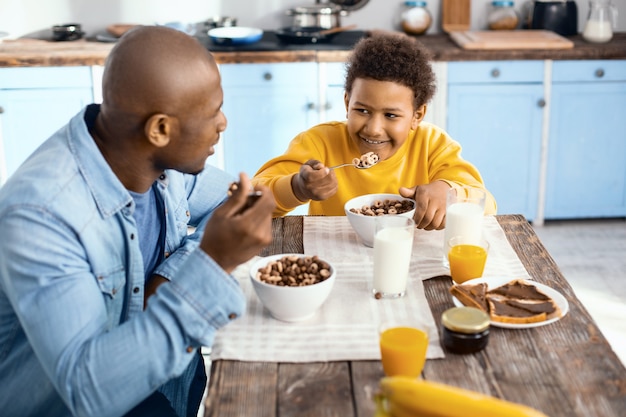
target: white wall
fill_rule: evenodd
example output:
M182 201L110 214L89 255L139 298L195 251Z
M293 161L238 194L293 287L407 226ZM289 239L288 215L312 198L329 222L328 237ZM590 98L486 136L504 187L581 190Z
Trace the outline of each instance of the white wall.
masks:
M285 11L294 6L315 4L315 0L117 0L0 0L0 31L10 32L11 37L46 35L53 24L80 22L89 35L103 31L109 24L124 23L152 24L156 22L181 21L201 22L211 16L224 15L237 17L239 26L251 26L269 30L285 26L291 22L291 18L285 15ZM395 29L399 11L403 4L403 0L370 0L366 6L341 19L342 24L357 24L359 29ZM486 29L486 18L491 0L472 0L471 19L471 29L477 30ZM428 33L440 33L440 0L428 0L428 8L435 19ZM626 31L626 0L612 0L620 10L617 31ZM588 14L588 0L577 0L580 32ZM515 0L515 7L519 12L526 0Z

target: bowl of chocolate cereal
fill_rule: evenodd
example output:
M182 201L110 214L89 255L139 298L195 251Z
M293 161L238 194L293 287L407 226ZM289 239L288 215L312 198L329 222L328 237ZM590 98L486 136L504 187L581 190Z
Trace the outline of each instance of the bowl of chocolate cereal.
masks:
M403 197L398 194L392 194L380 193L378 194L369 194L356 197L345 203L344 208L345 213L352 227L358 236L360 241L366 246L373 247L375 226L375 216L381 216L398 215L412 218L415 212L415 200Z
M291 253L287 254L281 254L260 258L251 265L250 272L250 278L256 295L272 317L285 322L294 322L301 321L311 318L327 299L334 285L336 274L336 270L332 265L316 256L309 256L302 254Z

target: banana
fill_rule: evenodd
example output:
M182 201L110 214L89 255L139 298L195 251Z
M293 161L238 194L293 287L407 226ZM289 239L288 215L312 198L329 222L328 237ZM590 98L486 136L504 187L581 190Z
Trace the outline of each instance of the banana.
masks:
M380 384L382 398L378 400L378 406L392 417L466 417L470 416L491 417L547 417L546 415L530 407L503 400L480 393L440 383L405 377L382 377Z

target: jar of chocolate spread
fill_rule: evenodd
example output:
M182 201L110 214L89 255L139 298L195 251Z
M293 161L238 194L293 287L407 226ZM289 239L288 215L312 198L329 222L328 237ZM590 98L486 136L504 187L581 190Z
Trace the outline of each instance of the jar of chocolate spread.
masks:
M447 310L442 314L443 338L443 344L445 349L450 352L463 354L474 353L483 349L488 345L490 319L488 314L474 307L454 307Z

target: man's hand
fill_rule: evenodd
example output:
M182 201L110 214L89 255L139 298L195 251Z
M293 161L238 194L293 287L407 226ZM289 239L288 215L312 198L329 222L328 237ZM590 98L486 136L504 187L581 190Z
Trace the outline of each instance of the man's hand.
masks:
M434 181L433 183L417 186L410 188L402 186L399 190L400 195L407 198L413 198L416 202L416 208L414 216L415 223L417 228L428 230L439 230L445 227L446 202L447 192L450 187L445 181Z
M336 177L333 171L324 166L322 162L315 160L310 160L301 166L299 173L293 176L292 181L292 188L296 197L303 202L310 200L321 201L333 196L337 192L338 186Z
M230 273L238 266L261 252L272 240L272 212L275 207L275 200L269 188L262 186L258 186L254 189L261 192L261 196L249 205L248 195L252 189L251 183L247 175L242 172L238 188L232 192L231 196L223 205L216 209L205 228L200 247L220 265L226 272Z

